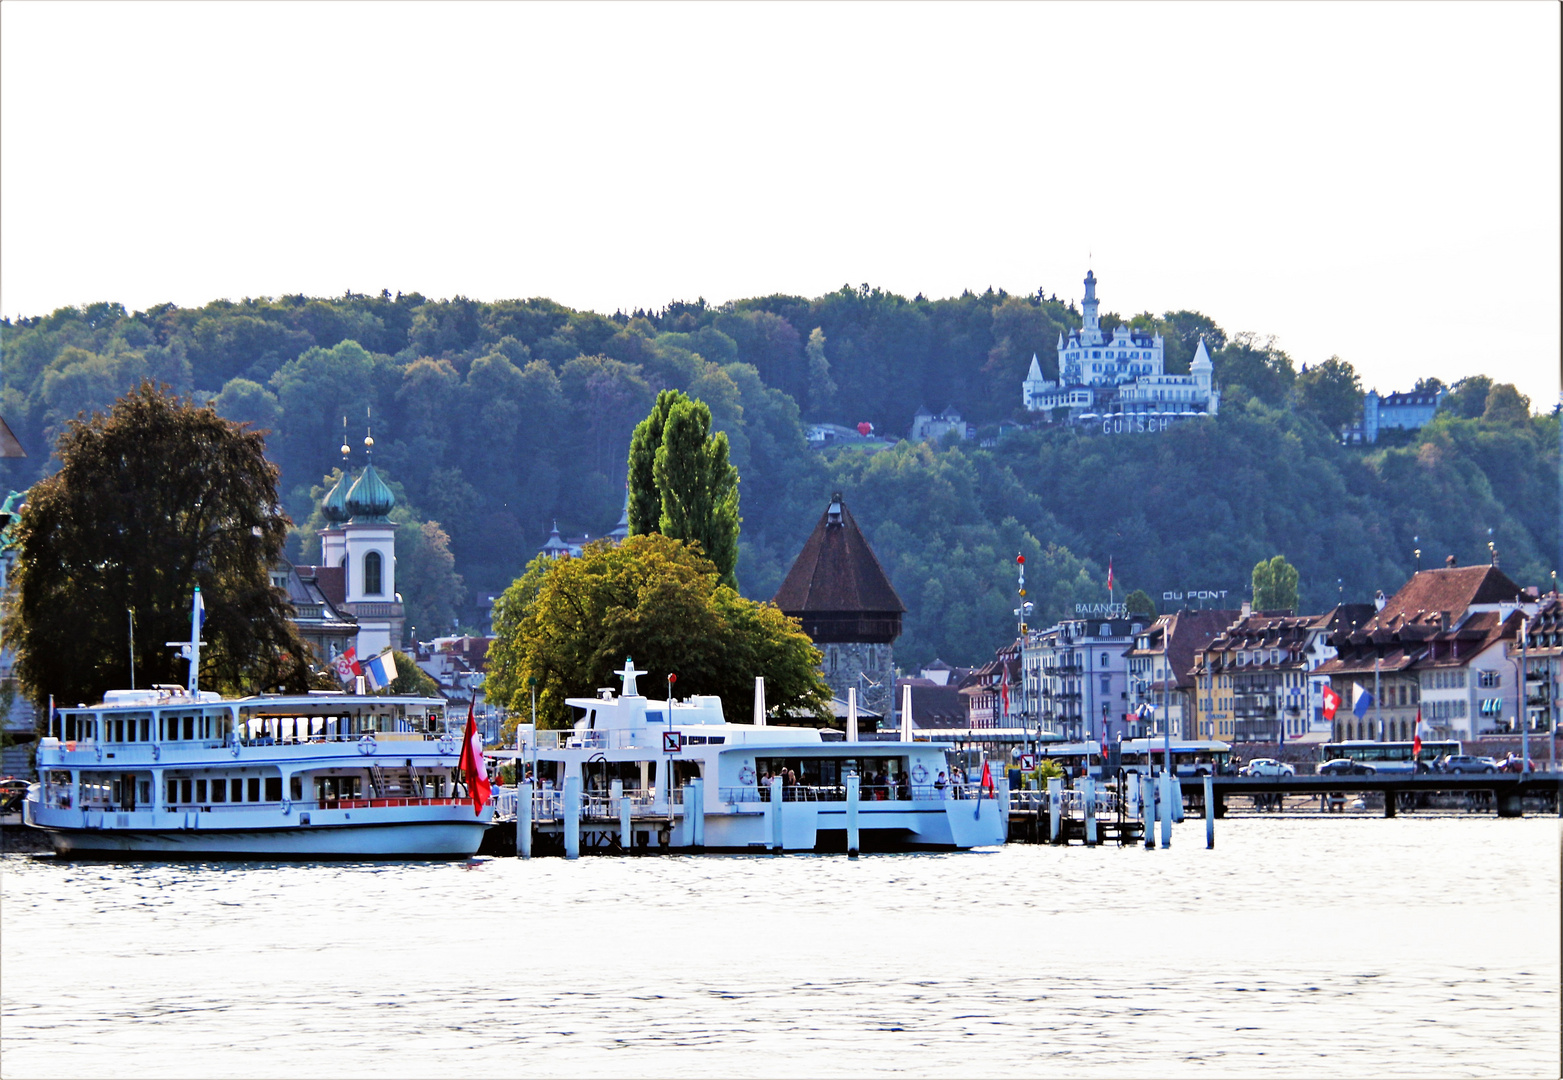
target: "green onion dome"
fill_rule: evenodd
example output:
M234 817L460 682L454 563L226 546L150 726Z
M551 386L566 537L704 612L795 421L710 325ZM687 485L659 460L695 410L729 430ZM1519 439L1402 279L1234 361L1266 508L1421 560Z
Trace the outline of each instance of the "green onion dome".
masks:
M388 515L395 503L395 496L389 487L380 477L371 462L353 484L346 497L346 507L353 523L383 523L388 521Z
M341 526L351 515L347 506L347 493L349 485L349 475L345 470L324 498L321 508L323 515L331 527Z

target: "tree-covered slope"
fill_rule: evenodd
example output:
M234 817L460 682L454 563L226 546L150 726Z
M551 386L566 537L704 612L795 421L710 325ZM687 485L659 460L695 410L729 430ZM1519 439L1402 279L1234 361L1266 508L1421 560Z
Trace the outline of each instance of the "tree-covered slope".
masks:
M428 634L450 618L461 593L500 592L521 570L556 520L565 534L604 534L622 511L629 435L665 387L706 401L741 477L739 587L753 598L772 595L832 490L843 490L910 610L897 656L905 663L982 658L1014 627L1013 556L1027 553L1035 623L1054 619L1078 602L1104 600L1108 559L1123 593L1227 589L1232 603L1243 595L1254 562L1281 552L1300 570L1303 605L1311 609L1397 587L1411 569L1418 536L1425 565L1485 558L1489 527L1507 571L1526 584L1543 584L1558 557L1558 418L1532 416L1513 390L1476 376L1459 384L1440 420L1418 434L1390 433L1377 448L1343 448L1332 432L1359 407L1361 389L1349 365L1337 359L1304 367L1253 334L1229 335L1199 312L1142 313L1127 321L1166 335L1168 369L1183 371L1204 335L1225 395L1220 417L1183 423L1164 433L1109 436L1061 427L995 437L999 421L1018 419L1019 385L1034 352L1051 375L1057 334L1080 324L1077 312L1042 294L908 299L864 286L813 298L768 296L712 307L701 301L606 317L546 301L429 300L417 294L217 301L195 310L165 305L134 314L111 302L0 324L0 411L33 457L4 464L6 484L21 488L51 467L48 451L69 417L105 408L145 376L214 403L223 415L269 429L268 454L281 466L284 504L301 527L290 552L311 559L313 501L339 460L344 418L356 468L366 423L374 427L376 462L404 494L404 537L419 569L400 579ZM917 407L956 408L992 443L811 452L803 421L873 422L882 434L904 434Z

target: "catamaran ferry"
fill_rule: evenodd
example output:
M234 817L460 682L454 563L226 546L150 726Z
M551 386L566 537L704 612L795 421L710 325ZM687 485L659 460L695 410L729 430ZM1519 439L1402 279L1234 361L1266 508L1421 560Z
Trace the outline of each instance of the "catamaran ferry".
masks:
M70 856L245 859L457 858L473 856L493 818L492 805L478 814L456 786L461 739L446 728L441 699L318 692L224 700L214 693L161 686L151 690L111 690L100 704L58 710L54 729L36 751L40 780L31 786L24 808L24 823L44 831L57 853Z
M765 725L763 705L757 704L755 725L727 723L717 696L655 701L638 694L633 663L625 662L623 694L604 688L596 697L566 699L581 715L569 731L522 732L516 753L529 768L537 785L530 799L532 828L563 834L568 855L572 830L578 846L663 847L730 851L882 850L903 848L962 849L1006 843L1008 794L1002 778L989 787L956 781L945 744L907 741L826 741L819 730Z

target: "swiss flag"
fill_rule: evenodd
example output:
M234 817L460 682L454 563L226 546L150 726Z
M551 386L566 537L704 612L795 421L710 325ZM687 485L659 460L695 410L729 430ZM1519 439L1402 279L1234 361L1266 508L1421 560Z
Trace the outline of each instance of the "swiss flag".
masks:
M483 807L490 799L490 787L483 761L483 749L482 738L476 727L474 711L475 701L469 701L469 715L464 733L463 744L459 766L463 774L476 816L480 815Z
M1333 720L1342 701L1341 697L1332 687L1326 686L1323 691L1323 715L1326 720Z

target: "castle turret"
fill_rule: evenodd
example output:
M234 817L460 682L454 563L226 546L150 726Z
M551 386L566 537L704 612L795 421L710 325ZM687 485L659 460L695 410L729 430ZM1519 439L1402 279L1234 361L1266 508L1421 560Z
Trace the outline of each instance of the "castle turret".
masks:
M1084 281L1085 295L1082 303L1083 323L1080 338L1081 344L1087 346L1099 346L1105 342L1099 324L1098 308L1099 304L1095 292L1096 281L1093 271L1089 269Z

